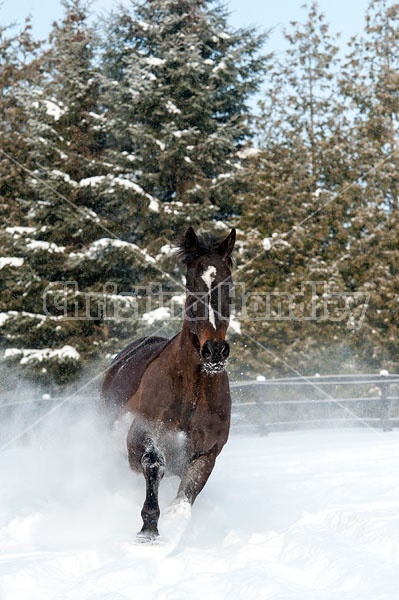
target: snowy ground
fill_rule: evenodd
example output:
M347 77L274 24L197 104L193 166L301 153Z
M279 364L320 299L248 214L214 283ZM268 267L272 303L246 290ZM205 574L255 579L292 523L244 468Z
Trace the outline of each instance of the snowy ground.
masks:
M0 454L0 600L7 600L217 600L315 600L393 600L399 593L399 431L384 434L362 429L271 434L267 437L232 435L207 485L194 506L186 528L180 539L171 532L169 519L159 521L163 542L152 546L136 544L135 533L140 529L140 511L144 489L142 479L130 473L117 440L109 436L92 415L61 419L61 412L41 425L39 432ZM171 502L177 479L163 481L162 508Z

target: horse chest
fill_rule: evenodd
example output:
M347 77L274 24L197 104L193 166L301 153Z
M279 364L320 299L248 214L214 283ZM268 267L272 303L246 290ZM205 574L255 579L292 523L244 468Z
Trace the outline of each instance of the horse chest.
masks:
M178 417L178 425L182 430L187 431L189 423L192 421L193 417L199 410L199 393L195 386L189 385L181 378L178 385L171 390L171 401L169 407L168 413Z
M203 444L208 445L206 440L213 445L213 441L218 438L227 436L229 427L230 417L230 410L229 403L221 403L219 397L213 393L207 392L207 389L199 389L185 396L182 400L182 411L181 428L188 434L191 439L196 439Z

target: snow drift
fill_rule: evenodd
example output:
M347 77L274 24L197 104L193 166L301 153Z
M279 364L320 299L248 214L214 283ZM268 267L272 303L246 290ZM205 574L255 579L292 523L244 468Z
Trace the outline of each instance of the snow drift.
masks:
M128 471L123 436L110 433L95 412L78 400L56 412L0 455L0 600L192 600L196 599L313 600L391 600L396 597L399 579L399 432L383 434L369 430L321 431L271 434L267 437L232 435L209 481L194 506L188 523L177 520L172 530L164 512L173 499L178 480L166 478L161 487L160 544L138 545L134 536L141 526L140 512L144 496L144 479ZM18 431L19 422L2 425L3 442Z

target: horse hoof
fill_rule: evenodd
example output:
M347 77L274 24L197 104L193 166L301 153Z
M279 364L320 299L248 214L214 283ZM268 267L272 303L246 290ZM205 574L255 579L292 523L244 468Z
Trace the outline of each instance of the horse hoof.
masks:
M159 533L157 529L150 529L152 530L142 528L142 530L138 532L136 536L137 540L143 543L156 541L155 540L159 537Z

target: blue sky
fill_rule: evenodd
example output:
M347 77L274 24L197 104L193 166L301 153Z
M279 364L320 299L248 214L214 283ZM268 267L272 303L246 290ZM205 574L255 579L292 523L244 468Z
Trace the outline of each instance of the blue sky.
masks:
M271 50L283 49L284 45L281 29L289 26L290 21L303 19L305 12L301 7L305 0L227 0L227 4L231 12L231 22L233 26L238 27L248 25L256 25L265 29L276 28L270 38L268 46ZM0 22L3 26L13 21L23 22L24 18L30 14L33 19L35 37L45 37L53 21L60 17L62 10L59 0L0 0ZM361 31L364 24L364 16L369 0L319 0L319 5L326 16L332 31L341 31L344 40ZM114 0L95 0L93 4L95 12L99 10L108 11L114 4Z

